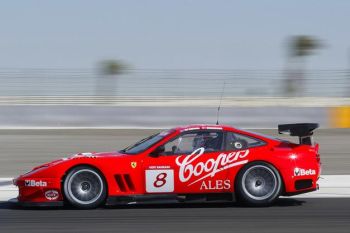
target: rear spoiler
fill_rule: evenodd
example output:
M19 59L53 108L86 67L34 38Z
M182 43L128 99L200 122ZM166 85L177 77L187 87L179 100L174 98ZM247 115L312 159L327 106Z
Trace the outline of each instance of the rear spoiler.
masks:
M299 143L301 144L312 145L312 139L313 131L320 126L319 125L318 123L298 123L296 124L284 124L278 125L278 130L279 134L287 134L291 136L298 136L299 138Z

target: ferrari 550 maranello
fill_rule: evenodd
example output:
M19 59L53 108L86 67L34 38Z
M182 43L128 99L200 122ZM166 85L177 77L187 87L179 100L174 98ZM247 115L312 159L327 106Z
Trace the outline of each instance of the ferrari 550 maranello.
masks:
M271 205L280 195L287 196L313 191L318 188L317 181L320 175L321 167L318 144L313 143L312 134L319 124L311 123L278 125L279 132L299 137L299 144L223 125L193 125L175 128L152 135L120 151L97 153L81 153L41 165L14 180L14 184L19 187L19 194L16 201L25 206L39 206L72 205L78 208L95 208L102 205L149 203L231 201L238 201L247 205L260 206Z

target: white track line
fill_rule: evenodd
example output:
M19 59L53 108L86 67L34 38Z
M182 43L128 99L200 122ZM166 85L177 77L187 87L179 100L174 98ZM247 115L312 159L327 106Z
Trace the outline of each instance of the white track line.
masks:
M350 198L350 175L323 175L318 182L320 186L320 189L314 192L298 195L293 198ZM16 198L18 194L18 190L16 186L12 185L12 178L0 178L0 201L6 201L12 198Z

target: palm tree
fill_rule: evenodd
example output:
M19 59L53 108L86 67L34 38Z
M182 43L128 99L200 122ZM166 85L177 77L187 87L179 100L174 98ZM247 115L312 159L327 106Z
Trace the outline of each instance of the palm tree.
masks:
M99 76L97 80L96 87L96 95L102 96L109 96L116 95L117 83L117 79L119 75L123 74L126 68L126 65L122 62L118 60L105 60L99 63Z
M303 88L303 83L305 67L305 57L310 55L317 49L321 46L319 40L311 36L301 35L299 36L295 36L290 39L289 43L288 52L287 73L286 86L286 90L285 90L288 95L293 95L302 94Z

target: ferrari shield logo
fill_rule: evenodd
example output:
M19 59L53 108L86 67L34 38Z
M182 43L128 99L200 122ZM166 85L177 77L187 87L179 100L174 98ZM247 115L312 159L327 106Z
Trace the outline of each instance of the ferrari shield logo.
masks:
M137 162L131 162L131 166L132 168L136 168L137 164Z

